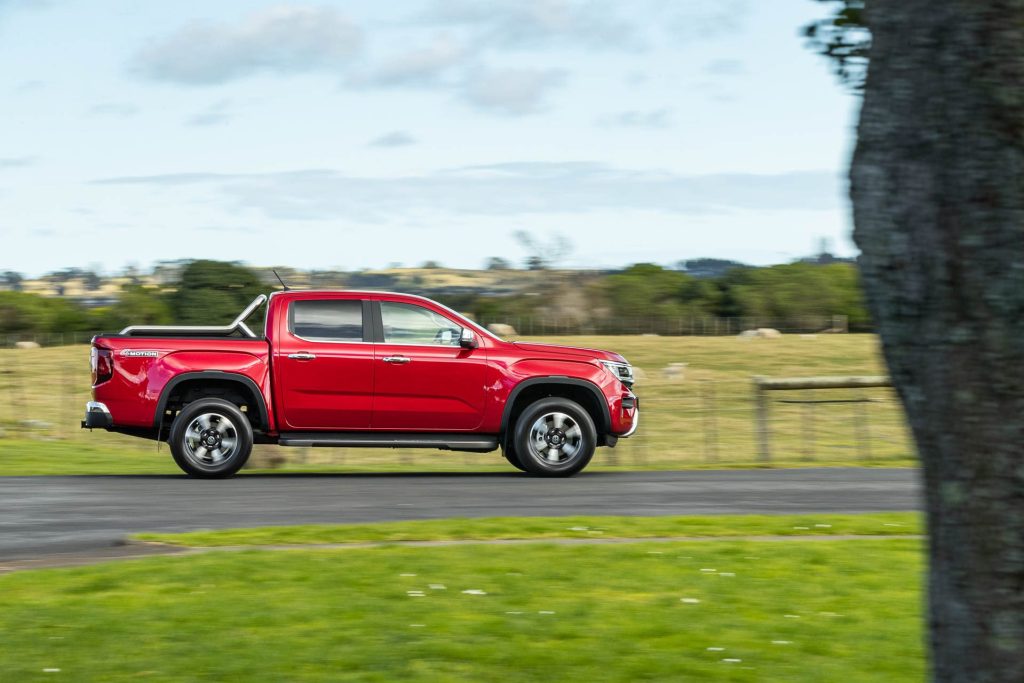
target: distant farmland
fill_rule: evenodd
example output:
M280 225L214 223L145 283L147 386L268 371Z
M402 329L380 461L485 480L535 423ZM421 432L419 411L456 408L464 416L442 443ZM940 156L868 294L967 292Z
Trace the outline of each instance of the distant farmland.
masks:
M642 416L640 434L612 449L600 449L592 466L628 469L758 466L751 376L885 375L875 335L793 336L776 339L743 340L733 337L545 337L541 340L620 351L640 370L635 390L641 399ZM85 403L89 398L89 347L78 345L38 349L0 349L0 474L177 472L165 444L157 454L156 443L77 427ZM773 402L771 425L774 466L910 464L913 456L901 407L889 389L787 392L786 403ZM359 470L426 470L473 471L509 468L498 453L480 455L416 450L306 449L258 447L252 459L253 468L280 467L290 470L342 471Z

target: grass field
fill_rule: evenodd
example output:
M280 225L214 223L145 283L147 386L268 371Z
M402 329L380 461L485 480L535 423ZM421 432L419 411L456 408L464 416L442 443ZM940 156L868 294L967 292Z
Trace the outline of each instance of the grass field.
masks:
M208 680L215 681L780 681L919 681L925 677L920 627L922 552L920 540L895 539L800 542L707 541L562 546L544 542L523 546L385 547L341 550L243 551L125 561L88 567L23 572L0 576L0 680L153 681Z
M687 516L642 517L606 516L452 519L333 525L308 525L201 531L182 533L144 533L135 535L135 539L193 547L366 543L516 539L598 539L691 537L730 538L749 536L783 536L918 535L923 533L922 519L918 513L894 513L794 515Z
M731 337L546 337L541 340L621 351L640 370L636 390L642 399L643 417L639 434L615 448L601 450L592 467L630 469L747 466L758 465L755 439L751 376L884 375L874 335L822 335L814 337L790 336L775 340L742 340ZM29 350L0 349L0 474L73 473L163 473L176 471L165 445L158 455L155 444L128 437L80 430L77 423L89 395L88 346L74 346ZM870 403L774 403L772 410L774 466L824 464L907 465L913 461L900 406L889 390L835 391L784 397L815 400L869 398ZM254 467L278 466L291 471L483 470L509 468L497 453L483 455L411 450L293 449L260 446L254 456ZM681 377L666 376L664 369L671 363L687 363Z

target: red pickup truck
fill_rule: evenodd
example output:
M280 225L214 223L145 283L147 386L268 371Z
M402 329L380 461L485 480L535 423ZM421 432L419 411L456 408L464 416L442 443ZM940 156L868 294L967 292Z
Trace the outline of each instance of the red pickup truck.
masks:
M225 477L236 473L245 463L255 442L288 446L423 447L457 451L488 452L501 448L506 459L518 469L542 476L569 476L585 468L598 446L611 446L636 432L639 414L632 369L623 357L611 352L545 344L506 341L437 302L407 294L349 291L284 291L258 297L232 324L221 327L127 327L118 334L95 336L91 353L93 400L88 403L82 426L168 441L174 458L183 471L195 477ZM267 302L263 337L254 334L245 321Z

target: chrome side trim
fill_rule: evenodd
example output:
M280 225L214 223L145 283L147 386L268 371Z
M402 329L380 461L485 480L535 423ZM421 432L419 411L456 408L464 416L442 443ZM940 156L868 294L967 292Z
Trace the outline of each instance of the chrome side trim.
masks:
M257 308L267 301L267 295L259 294L230 325L220 326L128 326L119 333L126 336L136 336L148 334L171 333L201 333L210 334L221 333L227 335L237 330L249 338L258 338L244 322Z
M417 343L395 342L389 342L385 341L383 342L376 342L377 345L400 346L406 346L427 348L448 349L463 349L460 344L437 344Z
M488 451L496 449L499 445L497 435L466 433L418 433L370 432L289 432L280 435L279 444L285 446L315 447L319 446L370 447L382 447L437 448L443 450L453 450Z
M340 340L320 339L316 339L304 337L298 335L290 332L287 333L296 339L315 344L372 344L375 342L371 342L359 340Z

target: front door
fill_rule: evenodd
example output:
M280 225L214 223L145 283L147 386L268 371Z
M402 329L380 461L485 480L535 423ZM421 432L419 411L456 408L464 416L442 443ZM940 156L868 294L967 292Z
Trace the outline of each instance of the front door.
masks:
M485 353L483 349L465 349L460 346L461 326L437 312L415 304L382 301L378 303L384 341L375 344L375 391L372 424L374 430L417 431L443 431L472 430L482 423L484 405Z
M288 304L285 329L281 330L275 355L276 371L278 375L278 397L287 429L324 431L369 429L371 420L375 363L370 331L370 304L358 299L334 298L295 299Z

